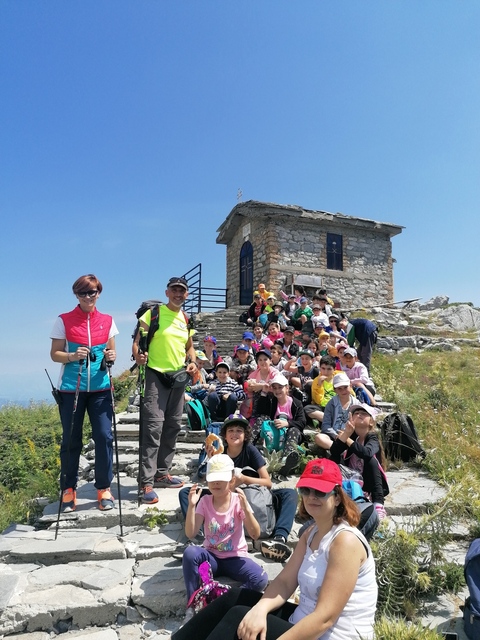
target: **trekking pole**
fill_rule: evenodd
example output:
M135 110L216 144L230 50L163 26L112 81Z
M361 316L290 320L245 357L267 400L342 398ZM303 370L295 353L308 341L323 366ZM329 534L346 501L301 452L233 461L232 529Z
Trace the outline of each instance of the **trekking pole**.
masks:
M137 482L138 482L137 507L139 507L143 501L141 499L142 495L141 475L142 461L142 452L143 430L143 408L145 388L146 365L139 365L138 387L140 396L139 413L139 447L138 470ZM147 340L148 332L141 328L139 328L140 336L138 348L138 352L142 354L147 351Z
M67 447L67 461L70 461L70 448L74 425L75 416L77 408L83 366L86 361L83 359L79 359L79 371L78 373L73 406L71 423ZM63 497L63 490L62 485L64 484L66 477L65 469L62 475L61 473L60 484L60 497L55 532L55 542L58 535L59 524Z
M119 465L118 444L116 422L114 388L111 370L114 361L107 361L105 362L108 372L111 392L112 414L112 422L114 438L115 454L116 458L117 484L120 530L120 536L123 537L123 523L121 499L121 495L120 472Z

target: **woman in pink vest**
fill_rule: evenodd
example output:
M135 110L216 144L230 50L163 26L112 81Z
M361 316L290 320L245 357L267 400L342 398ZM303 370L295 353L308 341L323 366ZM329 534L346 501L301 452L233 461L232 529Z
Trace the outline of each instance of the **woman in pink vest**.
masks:
M60 455L61 469L62 510L67 513L76 509L76 489L78 478L78 466L83 443L83 422L86 410L92 426L92 436L95 443L95 482L99 509L106 510L115 507L110 487L113 476L112 411L111 387L106 363L113 363L116 357L115 340L118 330L111 316L100 313L96 308L96 303L102 291L102 284L92 273L77 279L71 288L79 303L73 310L58 317L51 333L52 344L50 353L52 360L62 364L58 386L60 401L59 407L63 431Z

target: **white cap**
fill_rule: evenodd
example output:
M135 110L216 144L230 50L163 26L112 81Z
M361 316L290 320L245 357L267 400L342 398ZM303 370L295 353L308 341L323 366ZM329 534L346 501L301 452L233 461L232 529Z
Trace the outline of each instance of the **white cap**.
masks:
M206 478L206 482L225 481L229 482L232 479L234 470L234 464L232 459L227 454L220 454L212 456L207 463Z

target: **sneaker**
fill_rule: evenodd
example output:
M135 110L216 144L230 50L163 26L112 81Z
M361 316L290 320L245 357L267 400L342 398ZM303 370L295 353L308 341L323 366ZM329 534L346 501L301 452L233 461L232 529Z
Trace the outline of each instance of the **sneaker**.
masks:
M295 468L297 466L300 459L300 456L298 452L294 450L289 453L286 458L283 466L278 472L278 474L285 477L291 474L291 473Z
M285 562L290 556L292 552L291 548L286 543L284 536L278 536L271 540L263 540L261 544L261 552L264 558L279 562Z
M63 491L62 496L62 512L67 513L75 511L76 507L76 491L72 488L68 488Z
M97 494L98 506L100 510L109 510L114 508L114 499L111 493L109 488L97 490Z
M154 479L154 487L163 488L179 488L183 487L184 483L182 481L179 477L168 475L170 474L166 474L161 476L156 476Z
M147 485L143 487L143 489L141 497L142 502L146 504L154 504L158 502L158 496L151 485Z

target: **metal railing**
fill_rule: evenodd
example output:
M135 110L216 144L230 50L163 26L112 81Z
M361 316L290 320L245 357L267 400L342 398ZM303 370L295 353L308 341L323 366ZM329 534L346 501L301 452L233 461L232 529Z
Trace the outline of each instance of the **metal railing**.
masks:
M184 305L185 311L191 315L205 311L218 311L226 308L227 304L227 289L223 288L202 287L202 265L199 263L183 275L189 285L189 296Z

